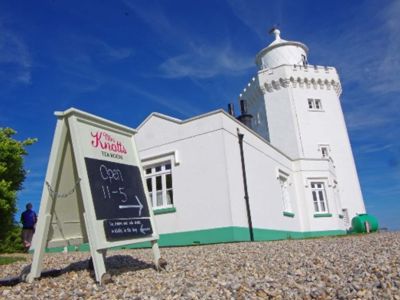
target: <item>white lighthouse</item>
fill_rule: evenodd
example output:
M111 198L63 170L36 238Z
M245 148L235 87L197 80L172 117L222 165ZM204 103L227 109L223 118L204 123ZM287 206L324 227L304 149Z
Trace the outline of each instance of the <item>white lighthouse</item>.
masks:
M336 69L332 67L308 64L308 48L303 43L281 39L279 29L274 29L275 40L257 54L256 59L258 70L256 75L240 95L240 99L247 100L249 113L254 116L252 126L254 130L283 152L294 160L301 159L327 159L332 167L333 185L338 204L348 226L348 221L357 214L365 213L365 209L351 147L340 102L340 96L342 91L340 81Z
M223 110L218 110L182 120L154 112L142 122L135 137L142 162L148 192L160 237L160 244L165 246L256 240L269 240L346 234L355 215L366 213L340 102L341 85L335 68L308 64L308 47L302 43L281 39L279 30L274 28L275 40L256 55L257 72L240 95L241 105L241 116L235 117L232 108L229 114Z

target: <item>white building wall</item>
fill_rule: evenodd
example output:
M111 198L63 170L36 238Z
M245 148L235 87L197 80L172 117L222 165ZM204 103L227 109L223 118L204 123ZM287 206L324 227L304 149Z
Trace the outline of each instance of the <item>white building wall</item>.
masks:
M174 205L177 211L172 213L156 215L157 228L160 234L180 232L232 226L232 219L229 200L228 179L226 175L223 139L223 133L220 126L221 121L218 116L212 116L206 120L200 119L195 122L182 125L157 117L153 117L150 122L146 122L139 130L135 138L144 165L172 159L172 177L174 196ZM148 160L152 157L156 159Z
M293 161L293 170L295 174L295 179L298 195L299 213L303 221L302 226L302 231L317 231L340 230L345 230L344 221L338 216L341 214L340 207L335 200L334 191L334 181L336 177L333 169L328 160L320 159L300 159ZM327 200L328 210L328 214L333 215L328 217L317 217L314 209L311 189L310 184L312 181L316 181L324 183Z
M283 206L282 192L277 175L278 168L289 174L289 181L292 181L291 160L277 150L272 147L259 137L230 118L224 118L225 138L225 148L230 150L231 156L228 171L230 175L231 201L234 219L234 222L240 220L239 226L248 226L247 219L244 196L242 171L241 162L237 132L237 127L243 135L244 134L243 146L250 205L253 227L259 229L268 229L286 231L300 231L299 218L296 214L297 208L296 200L297 198L293 185L289 185L289 192L293 210L294 218L283 216L284 211Z
M335 168L342 206L348 209L351 218L360 213L365 213L365 209L357 172L340 102L337 92L333 88L328 89L324 85L322 89L318 84L316 88L310 85L310 87L296 88L292 89L293 100L298 118L299 130L301 137L302 146L304 153L303 157L314 158L321 158L322 154L320 150L321 145L329 147L329 155L333 161ZM322 104L322 111L308 109L308 98L316 99L320 99Z
M330 155L336 168L337 180L337 187L342 208L348 209L350 219L360 213L365 213L365 208L349 139L339 98L341 91L340 81L335 69L331 67L311 66L306 67L289 65L283 65L276 68L259 71L257 76L241 95L241 98L247 99L249 95L257 94L252 90L260 90L264 96L259 96L259 99L249 102L249 110L254 110L253 103L265 102L267 124L271 143L279 149L294 159L301 158L321 158L322 156L319 146L324 145L328 146L330 150ZM315 99L321 99L323 110L309 110L308 103L308 98Z
M240 151L237 129L244 135L244 154L252 220L254 230L274 230L282 232L294 232L336 230L344 230L343 221L338 219L337 211L327 187L327 191L333 216L328 218L314 218L311 194L306 188L306 178L324 178L331 183L334 177L328 161L324 159L315 159L311 162L295 162L237 121L223 112L216 112L183 122L158 115L152 116L140 127L136 136L136 142L144 165L171 160L172 168L175 212L155 216L159 234L174 233L228 227L249 228L245 200ZM288 189L291 206L294 217L285 216L281 186L278 179L280 171L287 175L289 184Z

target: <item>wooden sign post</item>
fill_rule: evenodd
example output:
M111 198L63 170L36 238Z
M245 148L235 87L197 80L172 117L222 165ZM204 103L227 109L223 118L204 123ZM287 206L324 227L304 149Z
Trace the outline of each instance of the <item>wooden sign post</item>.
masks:
M46 247L65 247L88 242L97 281L101 283L106 271L104 260L108 248L150 241L153 249L155 265L159 270L160 255L157 241L159 237L156 230L153 214L144 183L142 170L134 139L135 130L84 112L71 108L64 112L55 113L58 119L41 200L38 222L33 242L34 254L30 272L27 278L28 283L41 276L43 255Z

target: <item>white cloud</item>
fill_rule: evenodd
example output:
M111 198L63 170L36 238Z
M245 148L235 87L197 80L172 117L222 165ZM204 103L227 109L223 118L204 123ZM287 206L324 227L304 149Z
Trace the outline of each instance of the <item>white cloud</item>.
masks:
M268 31L272 26L277 25L283 22L283 14L284 10L282 1L268 1L268 2L261 0L252 1L232 0L228 0L228 4L230 5L231 9L234 14L241 22L243 24L256 34L258 38L262 41L268 40L267 33L268 35Z
M251 58L242 56L237 53L229 46L218 47L202 46L195 46L193 45L189 51L183 54L169 58L160 65L160 69L163 77L170 78L188 77L201 79L202 78L210 78L219 75L234 75L240 74L254 67Z
M125 0L124 3L145 23L163 40L167 43L174 43L170 49L178 49L159 65L159 69L163 78L177 78L188 77L194 79L198 79L211 78L220 75L236 75L254 67L254 63L252 57L239 54L230 44L229 36L218 45L210 44L211 42L202 38L196 31L186 32L187 28L174 26L164 9L157 3L152 3L151 8L142 3L132 2Z
M122 60L131 57L134 53L133 48L112 46L104 40L99 39L94 37L89 37L75 36L71 38L76 41L74 43L78 48L82 48L87 51L89 49L95 49L95 54L109 59L114 61Z
M379 144L365 144L358 148L358 152L361 153L374 153L379 152L390 149L393 147L393 144L377 145Z
M27 47L24 41L19 35L12 31L5 28L3 24L0 23L0 67L1 69L0 74L0 78L14 83L31 84L31 77L32 61L31 56Z

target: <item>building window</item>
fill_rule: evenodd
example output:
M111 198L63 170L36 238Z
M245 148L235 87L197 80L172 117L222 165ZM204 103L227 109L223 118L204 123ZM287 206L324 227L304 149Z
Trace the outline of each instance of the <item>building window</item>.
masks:
M277 176L281 189L281 194L284 212L291 213L292 213L292 208L290 196L289 191L289 182L288 177L289 179L289 174L279 169L278 168Z
M323 109L322 105L322 101L319 99L314 99L308 98L308 108L309 110L318 111L322 111Z
M342 211L343 218L345 226L348 227L350 226L350 222L348 210L347 208L343 208Z
M323 182L311 182L311 188L314 210L317 213L327 213L328 211L327 201L326 196L325 187Z
M149 200L150 200L154 209L173 207L173 190L172 181L171 162L165 162L156 165L145 167L145 177L148 193Z
M330 149L329 145L325 144L323 145L319 145L319 150L321 153L322 158L329 158L330 156Z
M314 107L314 100L312 99L308 99L308 105L309 109L313 109Z
M322 110L321 100L319 99L315 99L315 109L320 110Z
M321 147L322 158L323 156L325 158L329 156L328 149L327 147Z
M301 60L304 67L306 67L308 63L307 60L306 56L302 54L301 57L302 59Z

